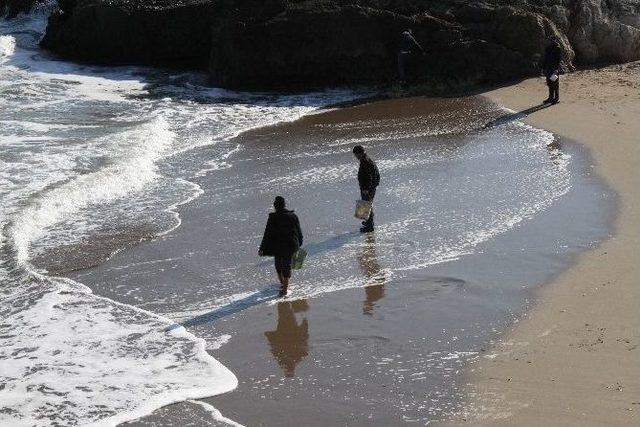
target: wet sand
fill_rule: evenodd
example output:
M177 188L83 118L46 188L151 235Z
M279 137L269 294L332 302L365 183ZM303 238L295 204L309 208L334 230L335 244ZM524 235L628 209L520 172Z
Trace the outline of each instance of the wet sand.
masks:
M609 209L613 200L596 176L591 176L589 155L569 140L556 140L542 152L553 166L563 153L571 154L571 191L518 226L497 235L460 256L404 272L394 271L389 263L404 259L403 248L388 240L396 232L384 221L402 206L379 206L380 232L365 237L357 233L358 222L349 217L331 219L337 202L347 195L349 212L356 187L353 167L346 182L327 192L309 195L318 199L309 206L296 206L305 222L321 224L306 235L315 251L331 258L348 257L349 263L336 265L358 272L360 284L327 288L320 279L317 285L297 287L305 272L294 275L292 297L276 303L270 260L258 263L270 278L259 291L221 305L210 295L224 288L226 278L239 290L254 259L241 269L221 270L219 266L233 267L233 255L219 251L226 238L239 234L241 250L257 249L262 220L246 229L232 227L234 222L253 223L247 210L265 212L273 194L258 189L243 196L234 189L227 197L223 191L238 178L222 179L234 169L222 169L196 180L205 193L179 210L183 225L161 239L143 243L118 254L102 266L70 275L90 286L97 293L122 302L134 304L179 320L194 334L207 340L210 353L238 376L240 386L233 392L203 400L231 419L246 425L400 425L442 420L463 410L468 390L468 370L474 367L500 335L528 309L533 290L567 268L573 256L608 235ZM465 158L484 144L459 136L504 122L511 116L488 106L481 98L441 100L416 98L381 102L311 115L299 121L243 134L237 141L246 157L236 161L244 175L260 167L280 168L277 158L261 158L255 153L271 153L271 147L309 147L309 161L294 160L290 166L317 167L313 153L327 142L333 144L348 136L340 155L353 162L349 151L354 140L373 134L380 150L401 140L405 146L424 143L424 150L460 154L460 160L444 169L445 163L426 167L444 175L445 181L457 182L457 173L473 166ZM203 424L207 411L191 402L169 406L130 425ZM404 180L428 189L434 182L415 182L419 169L383 175L388 192ZM489 153L475 179L491 178L502 162ZM433 136L418 131L429 121L428 125L448 129L461 124L460 134ZM333 237L322 240L324 221L341 223L345 233L329 230ZM181 314L176 311L195 295L202 309ZM459 118L462 110L475 111L475 121L468 130ZM219 207L220 198L234 204L229 221ZM455 222L451 212L444 223L436 214L436 224ZM575 208L586 214L580 218L570 217ZM466 180L460 191L469 191L473 183ZM439 206L432 194L430 211ZM486 193L495 189L496 184L482 187ZM207 156L206 147L193 155ZM248 207L237 201L248 196ZM342 277L337 269L330 276ZM463 225L472 219L464 215Z
M561 104L529 114L526 122L578 140L594 154L595 169L619 195L614 236L596 249L580 255L577 263L537 293L535 307L477 366L471 376L474 388L456 425L581 426L640 426L640 347L640 265L638 261L640 228L640 63L579 72L565 76L561 79ZM515 85L488 92L488 97L517 111L522 111L536 105L546 94L542 79L530 79Z

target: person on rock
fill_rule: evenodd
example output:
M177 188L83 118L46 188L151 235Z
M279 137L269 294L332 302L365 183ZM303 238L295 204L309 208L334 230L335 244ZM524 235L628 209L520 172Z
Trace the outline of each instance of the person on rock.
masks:
M366 153L364 149L361 145L358 145L353 148L353 155L359 160L358 181L362 200L373 202L378 185L380 181L380 176L378 168L376 164ZM360 231L364 233L372 232L374 229L374 213L372 207L369 217L366 221L363 221Z
M262 241L260 245L259 252L259 256L274 256L275 268L281 285L280 292L280 296L287 295L289 282L291 275L293 255L298 251L303 242L303 236L298 217L292 210L287 210L285 199L280 196L276 196L273 204L275 211L269 214Z
M557 38L550 38L547 46L545 50L542 66L543 72L546 78L546 82L549 90L549 95L547 99L542 102L546 104L555 104L559 102L559 78L562 56L562 52L559 44Z
M419 49L424 56L425 52L422 47L413 36L411 28L402 32L397 61L398 71L398 75L401 82L406 82L406 67L410 57L411 57L415 48Z

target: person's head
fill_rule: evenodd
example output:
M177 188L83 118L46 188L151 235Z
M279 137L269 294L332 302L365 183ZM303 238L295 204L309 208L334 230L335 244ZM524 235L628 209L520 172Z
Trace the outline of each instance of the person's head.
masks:
M356 145L352 150L355 157L359 160L360 160L365 156L365 152L364 147L360 145Z
M273 205L276 210L277 211L284 210L286 205L285 199L281 196L277 196L274 200Z
M412 30L411 28L407 28L404 32L410 34L408 35L412 35Z

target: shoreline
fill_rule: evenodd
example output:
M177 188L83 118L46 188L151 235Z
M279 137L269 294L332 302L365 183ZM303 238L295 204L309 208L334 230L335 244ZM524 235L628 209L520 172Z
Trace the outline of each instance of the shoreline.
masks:
M499 299L515 298L509 308L518 311L520 296L514 294L521 289L509 289L504 296L494 288L486 289L487 284L495 285L496 278L491 272L496 267L495 261L502 251L510 252L521 258L519 249L542 231L549 218L548 212L544 212L536 218L538 233L529 231L533 225L529 223L526 228L515 231L518 238L514 240L514 235L502 235L490 244L490 254L482 252L453 263L444 263L434 266L403 282L403 286L373 286L370 293L365 287L366 301L371 300L369 312L361 314L360 301L362 291L357 288L328 293L319 298L311 297L300 302L303 306L299 311L293 306L295 317L309 325L302 344L295 341L299 336L294 334L291 341L281 352L295 354L296 364L302 361L297 380L315 382L322 371L308 362L326 359L325 351L317 351L332 343L338 343L340 348L355 352L357 343L367 342L371 352L381 352L381 356L390 357L379 342L389 342L391 338L408 332L411 339L426 339L433 347L433 340L440 338L441 329L425 331L424 325L436 325L441 321L441 328L453 328L455 322L442 322L448 314L438 311L440 307L448 307L452 300L461 297L459 311L480 311L485 315L501 317L492 320L491 325L505 331L511 323L509 314L502 313L508 318L502 329L502 314L496 314L500 310L487 310L488 306L478 302L487 291L496 293ZM287 325L286 319L292 320L291 316L283 316L280 312L281 305L272 305L245 311L240 315L225 319L225 331L237 331L231 341L215 351L216 357L242 378L240 387L230 394L204 399L232 419L243 422L260 419L255 412L269 414L264 422L270 422L278 418L270 412L275 410L254 391L262 381L268 383L272 377L278 378L282 375L268 358L277 356L265 352L264 334L268 332L255 331L255 325L270 324L275 318ZM370 117L381 119L389 116L396 120L403 114L422 116L438 106L437 100L426 98L409 98L362 105L349 109L336 109L326 112L314 113L294 122L278 124L253 130L239 137L245 145L257 147L268 141L289 144L313 141L313 129L320 133L315 137L327 138L326 125L334 123L353 123ZM289 392L296 403L288 419L291 425L308 410L314 412L319 404L316 396L307 396L292 384ZM203 216L197 206L188 204L181 211L185 226L174 233L176 237L197 226ZM519 271L520 279L510 277L502 280L511 283L533 283L537 286L548 282L547 278L532 281L525 262ZM129 425L143 425L146 421L161 420L164 414L175 416L185 409L184 403L154 415ZM348 406L331 415L317 413L327 422L309 425L331 425L349 412ZM219 333L214 325L200 325L200 333L194 332L197 336L209 337ZM276 390L284 385L276 381L273 387L262 388L259 392L273 394L274 398L286 398ZM378 424L384 420L386 425L401 425L400 421L387 414L376 414ZM562 256L553 258L547 258L549 268L567 268ZM369 383L376 387L387 387L390 379L382 375ZM366 378L365 374L354 367L344 370L344 376ZM200 185L205 189L215 183L216 175L201 177ZM331 328L336 307L342 321L340 328ZM483 351L486 342L458 349L463 353L469 349ZM507 271L516 259L502 257L502 270ZM463 383L453 383L453 389L463 391ZM292 331L299 331L302 325L291 322ZM133 251L141 253L149 250L151 244ZM407 324L422 325L418 331L406 327ZM411 302L420 303L408 311L405 306ZM463 293L477 301L470 303L462 297ZM579 176L589 163L588 158L581 167ZM329 392L314 388L311 392L323 394ZM249 400L253 409L247 410L243 405ZM425 350L416 348L406 354L418 353ZM305 348L304 355L295 352L300 348ZM323 331L318 335L317 325L322 325ZM396 355L405 351L396 350L389 354ZM458 98L458 102L466 103L469 99ZM432 382L425 390L434 391ZM289 385L286 374L281 381ZM458 352L453 353L461 364L463 357L457 358ZM364 356L359 354L352 358L359 360ZM205 197L199 203L204 204L209 197ZM330 360L323 362L335 364L339 362ZM355 419L342 418L356 424ZM457 402L459 397L455 396L450 399ZM148 252L143 258L147 259L152 252ZM265 200L264 206L268 206L269 200ZM354 305L359 309L352 313ZM560 203L570 205L572 201ZM548 271L540 267L539 272ZM375 331L370 329L375 323ZM251 382L263 378L255 384ZM460 333L468 328L464 326ZM413 294L417 297L408 299Z
M638 326L640 322L637 311L639 295L636 285L640 274L633 261L640 248L633 236L638 236L639 221L637 161L640 157L637 145L639 108L637 94L640 84L637 74L640 62L596 70L585 70L564 76L561 85L561 104L525 116L524 122L575 140L587 148L593 159L596 172L618 196L612 236L591 250L578 254L574 264L535 292L535 305L470 373L472 387L465 410L455 421L464 425L538 425L551 422L555 425L636 425L640 420L640 370ZM529 79L510 86L489 91L484 94L490 100L515 110L525 111L545 96L546 89L541 79Z
M278 124L257 129L255 129L244 134L243 138L250 138L252 133L253 134L271 133L275 128L282 127L287 128L292 126L295 127L302 121L314 121L313 117L328 112L320 110L306 116L294 123ZM232 400L235 396L224 396L226 397L212 398L211 401L217 408L219 403L223 402L221 408L223 413L228 414L233 418L238 414L232 409L227 411L227 407L228 403L227 399ZM410 99L403 98L395 100L398 104L407 105L411 103ZM571 263L569 269L574 268L573 263L580 260L581 255L578 255L578 257L572 256L570 261ZM372 102L366 102L360 105L360 108L364 108ZM558 278L555 274L551 280L552 284ZM542 287L547 287L548 281L540 285ZM500 88L496 91L506 90L509 88ZM591 157L595 157L595 153L590 153ZM340 116L344 113L334 113L339 116ZM542 126L536 125L536 127L545 128ZM501 105L505 104L501 102L497 102ZM239 372L236 368L234 371ZM564 273L560 273L561 277ZM343 109L337 109L343 111Z

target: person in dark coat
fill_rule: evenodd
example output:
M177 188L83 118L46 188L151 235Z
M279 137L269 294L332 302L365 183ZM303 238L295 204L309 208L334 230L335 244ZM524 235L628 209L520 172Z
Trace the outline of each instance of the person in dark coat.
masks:
M545 52L542 66L544 74L546 78L546 82L549 89L549 97L542 103L551 103L555 104L559 102L559 76L562 57L562 52L558 42L555 38L552 38L545 50Z
M283 296L287 294L292 265L292 257L299 249L303 242L303 236L298 218L294 211L287 210L285 200L282 196L277 196L274 201L275 212L270 213L268 219L262 241L260 245L259 252L259 256L274 256L275 262L275 267L281 286L280 295Z
M359 145L353 148L353 155L359 160L358 181L362 200L370 201L373 202L377 187L380 181L380 176L378 168L376 164L366 153L363 147ZM374 231L374 213L372 208L368 219L362 223L363 227L359 230L364 233Z
M402 32L401 37L398 55L398 74L400 81L404 82L406 79L406 67L409 60L413 52L416 48L421 51L424 56L425 52L422 47L413 36L411 29L408 29Z

